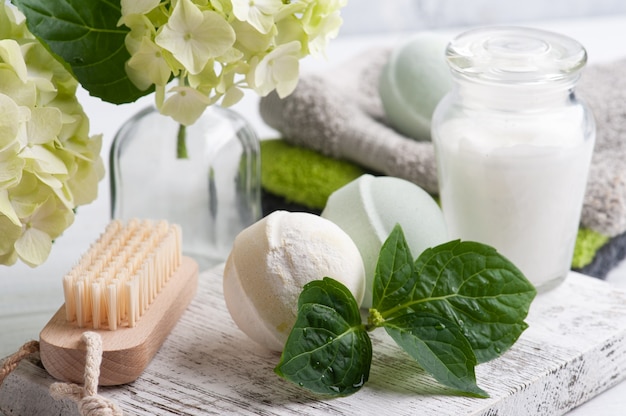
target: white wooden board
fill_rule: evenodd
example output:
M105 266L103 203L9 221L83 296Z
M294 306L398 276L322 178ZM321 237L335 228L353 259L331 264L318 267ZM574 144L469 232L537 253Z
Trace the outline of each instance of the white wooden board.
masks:
M132 384L114 388L101 388L100 393L114 400L130 415L208 415L212 414L263 415L380 415L384 414L405 415L560 415L626 378L626 294L601 281L574 273L556 290L537 296L527 320L530 326L513 348L499 358L476 367L478 384L492 396L486 400L451 395L428 378L381 328L373 333L374 357L369 381L361 391L349 397L327 400L320 400L275 375L273 369L280 356L262 349L248 339L232 322L223 301L220 268L200 275L200 286L196 297L141 378ZM47 388L53 381L34 359L22 363L0 389L0 411L8 415L79 415L72 402L55 402L47 395Z

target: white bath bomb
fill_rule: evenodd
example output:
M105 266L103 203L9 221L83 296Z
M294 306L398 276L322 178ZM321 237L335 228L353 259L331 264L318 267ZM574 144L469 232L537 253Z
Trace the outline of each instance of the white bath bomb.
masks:
M452 88L452 78L447 64L445 60L445 50L450 39L440 34L431 32L420 32L409 39L394 49L382 72L379 85L379 92L385 113L391 125L398 131L404 135L419 140L426 141L430 140L430 129L432 115L437 104Z
M448 241L447 229L441 209L433 198L420 187L406 180L387 176L375 177L371 175L363 175L331 194L321 215L337 224L351 237L360 251L365 267L367 286L362 307L371 307L374 274L380 249L397 223L401 226L414 260L426 249Z
M338 225L315 214L275 211L241 232L235 239L232 250L225 264L223 284L225 301L229 312L238 327L256 342L272 350L281 351L296 320L298 298L304 285L312 281L330 277L344 284L354 296L358 304L362 302L365 289L365 275L363 262L358 249L352 240Z

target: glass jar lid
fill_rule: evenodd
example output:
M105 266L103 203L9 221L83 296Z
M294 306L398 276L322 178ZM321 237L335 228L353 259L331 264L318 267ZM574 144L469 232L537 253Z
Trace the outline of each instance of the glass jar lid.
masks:
M465 32L451 41L446 50L446 58L453 73L479 81L492 83L541 84L548 82L570 81L578 77L580 69L586 64L587 54L583 46L572 38L552 32L537 29L520 27L494 27L476 29Z

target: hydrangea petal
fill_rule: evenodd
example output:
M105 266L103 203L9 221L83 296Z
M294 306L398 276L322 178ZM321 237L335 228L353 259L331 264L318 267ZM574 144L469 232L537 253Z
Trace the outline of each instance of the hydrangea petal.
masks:
M2 255L0 255L0 264L10 266L16 263L18 258L16 251L13 248L9 253ZM1 232L1 227L0 230Z
M273 69L275 74L279 74L276 78L276 92L280 98L284 98L291 94L295 89L297 85L299 76L299 61L296 57L288 56L274 64Z
M0 93L0 150L15 142L19 127L20 115L21 113L19 108L15 102L11 98L4 94Z
M77 169L75 173L67 183L75 205L82 205L87 204L95 200L98 195L98 183L104 175L105 171L104 166L100 158L95 163L80 161L77 164Z
M260 32L264 34L268 33L274 24L274 17L279 11L283 5L282 0L256 0L252 1L248 0L233 0L232 3L234 16L239 20L247 22Z
M132 14L145 14L149 12L159 5L160 0L121 0L121 10L122 16L126 16Z
M18 105L31 107L37 104L37 84L33 82L22 82L14 72L6 68L0 68L0 92L9 97Z
M2 238L0 238L0 255L5 255L14 253L14 244L20 236L22 232L22 228L21 224L17 225L12 222L7 216L0 215L0 235L2 235ZM0 264L7 264L2 262L2 260L0 260Z
M64 150L78 160L89 162L94 164L102 160L99 156L99 149L101 148L102 140L102 135L92 135L89 140L84 142L70 141L66 142L65 145Z
M156 44L169 51L190 73L195 74L199 73L211 59L224 53L235 43L235 34L232 28L218 13L211 11L202 11L189 0L179 0L168 22L162 29L155 39Z
M48 173L42 172L34 172L35 176L44 184L53 190L53 191L57 191L63 187L63 183L55 176Z
M190 125L194 123L212 102L207 97L191 87L175 87L170 90L174 94L166 99L161 109L161 113L171 117L178 122L184 125Z
M62 127L62 113L58 108L52 107L36 107L31 110L31 118L27 125L28 144L44 144L53 141L61 131Z
M25 24L24 23L25 19L22 13L19 12L16 8L11 6L5 1L4 5L0 5L0 39L9 39L11 38L18 39L26 36Z
M127 72L133 83L139 88L143 90L147 89L151 84L162 85L167 84L171 76L172 72L167 62L163 57L161 48L148 38L143 38L142 42L139 49L127 62L128 67Z
M48 257L52 247L52 239L48 234L35 228L28 228L16 242L14 246L18 256L25 263L32 267L42 264Z
M26 64L23 57L20 45L14 39L2 39L0 42L0 62L3 62L13 69L18 77L25 83L28 79L28 72Z
M0 190L0 215L4 216L17 226L21 226L22 224L9 198L8 190Z
M63 231L73 223L74 219L74 214L72 210L67 208L55 198L51 195L38 209L30 218L30 222L31 226L47 234L50 238L54 239L61 235Z
M238 49L243 51L249 55L265 52L270 46L273 39L277 34L275 30L264 34L259 33L256 29L247 22L236 20L234 20L231 24L236 34L236 40L235 47Z
M12 187L16 185L20 182L22 174L23 169L25 164L24 160L16 156L11 157L4 155L0 155L0 189L2 188L6 189Z
M254 86L255 90L259 95L264 96L279 86L282 94L291 92L297 83L299 65L297 55L300 49L300 42L293 41L286 44L281 45L265 56L256 66L254 73Z
M135 54L140 48L144 38L152 39L156 32L154 27L150 20L144 15L133 14L124 18L124 24L131 29L125 37L125 46L131 55Z
M58 156L43 146L37 145L23 149L22 156L25 159L34 161L37 167L36 172L42 172L50 174L61 174L65 175L68 174L66 166Z
M222 106L227 107L234 105L242 99L245 93L240 89L234 86L227 90L222 100Z

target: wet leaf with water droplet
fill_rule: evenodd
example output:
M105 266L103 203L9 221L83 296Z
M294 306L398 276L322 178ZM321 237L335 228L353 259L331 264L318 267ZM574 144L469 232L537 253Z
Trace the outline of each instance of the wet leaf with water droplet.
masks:
M537 291L516 266L490 246L475 242L452 241L424 251L412 265L412 277L399 259L412 262L401 228L396 226L382 248L374 280L374 298L378 304L377 311L386 319L401 315L409 311L428 312L448 318L463 328L479 363L496 358L511 347L527 327L525 321L530 305ZM393 263L393 267L381 265L381 261ZM406 295L400 300L401 294Z
M284 348L280 361L275 370L278 375L315 393L330 396L345 396L358 391L368 378L372 356L372 348L370 339L362 323L358 306L349 290L333 279L324 278L324 280L312 282L306 285L300 296L297 320Z
M427 372L442 384L470 396L489 397L476 383L475 366L479 363L495 358L508 349L528 326L524 321L536 292L533 286L513 264L490 247L478 243L453 241L424 251L414 263L401 228L396 225L381 250L374 279L372 308L366 325L362 324L358 307L349 290L339 282L329 278L308 284L300 295L297 321L289 337L279 364L275 370L277 374L315 393L330 396L341 396L355 393L367 381L372 358L372 344L366 332L382 326L401 347Z

